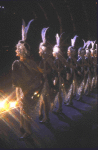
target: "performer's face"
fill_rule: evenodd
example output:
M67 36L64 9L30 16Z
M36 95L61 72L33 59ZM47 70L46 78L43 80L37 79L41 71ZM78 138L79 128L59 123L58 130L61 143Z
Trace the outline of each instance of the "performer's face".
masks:
M43 51L40 47L39 52L39 56L42 56Z
M67 55L70 56L71 56L71 52L68 48Z
M15 52L16 52L16 56L20 56L20 53L18 49L16 49Z
M57 56L55 52L52 53L54 58L55 57Z

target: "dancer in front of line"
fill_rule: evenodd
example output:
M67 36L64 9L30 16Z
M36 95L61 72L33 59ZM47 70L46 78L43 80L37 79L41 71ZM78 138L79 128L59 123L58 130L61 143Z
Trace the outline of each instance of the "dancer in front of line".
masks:
M41 72L35 61L31 60L30 57L30 47L28 43L26 42L27 34L30 24L30 23L35 20L31 20L28 24L26 28L25 25L25 23L23 19L22 32L22 40L20 40L16 46L16 56L20 57L19 58L19 60L15 60L12 65L12 83L13 85L16 89L16 97L18 94L18 99L21 104L20 107L20 116L21 114L20 121L20 128L24 130L24 133L22 137L19 138L22 139L22 140L29 137L32 133L31 124L31 122L33 122L32 116L35 114L36 116L36 107L38 103L38 98L34 96L36 95L34 94L36 90L40 92L43 86L43 77Z

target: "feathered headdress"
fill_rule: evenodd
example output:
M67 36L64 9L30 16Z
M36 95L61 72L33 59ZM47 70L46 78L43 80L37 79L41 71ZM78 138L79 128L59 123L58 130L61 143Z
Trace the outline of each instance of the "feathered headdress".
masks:
M88 50L91 43L91 41L88 41L85 43L87 47L86 46L86 50L87 48Z
M83 47L80 47L78 50L78 55L82 56L83 57L86 53L85 46L86 48L86 43L84 39L82 39L84 43Z
M87 57L90 56L90 51L89 47L91 43L92 42L88 40L85 44L86 44L86 49L85 47Z
M76 38L79 36L75 35L73 39L71 39L71 46L74 47L75 46Z
M96 41L95 39L95 41L91 41L92 46L92 50L94 50L94 45Z
M27 26L25 26L25 22L26 21L22 20L22 40L19 40L17 45L16 46L19 51L20 54L24 57L29 56L30 55L29 48L30 50L30 46L28 45L29 44L24 41L27 39L27 35L31 22L35 20L32 20L34 19L30 20Z
M95 52L94 45L96 41L95 39L95 41L91 41L92 48L90 50L93 55L94 55Z
M41 32L41 35L43 43L46 43L46 39L45 35L46 37L46 32L49 28L48 26L47 28L43 28Z
M30 26L31 22L35 20L34 19L30 20L28 24L27 25L26 27L25 22L22 18L22 39L23 41L26 40L28 31Z
M59 36L58 32L56 35L56 44L53 48L53 53L58 54L56 53L60 52L60 42L61 36L66 32L64 32Z
M87 44L84 39L82 39L84 43L83 48L84 50Z
M44 51L45 53L46 47L46 31L47 31L49 27L45 28L43 28L41 32L42 41L39 46L39 50L41 48L43 53Z
M78 36L76 34L72 40L71 38L71 46L68 47L68 51L69 49L71 53L71 55L75 55L76 53L76 49L73 47L75 47L75 43Z

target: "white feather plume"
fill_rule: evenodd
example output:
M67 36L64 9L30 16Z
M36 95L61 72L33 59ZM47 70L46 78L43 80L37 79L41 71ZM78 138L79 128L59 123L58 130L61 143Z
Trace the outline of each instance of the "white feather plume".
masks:
M95 39L95 41L91 41L92 47L92 49L94 49L94 45L96 41Z
M22 18L22 40L26 40L28 31L29 29L29 27L32 21L34 21L34 19L30 20L28 24L27 23L27 27L24 20Z
M46 28L43 28L41 32L41 35L43 43L46 43L46 36L45 38L46 32L49 27Z
M91 42L92 41L88 41L86 42L87 48L90 46Z
M60 43L60 38L58 32L56 35L56 43L58 47Z
M84 43L83 48L87 47L86 46L86 43L84 39L82 39Z
M74 47L75 45L76 38L79 36L75 35L73 39L71 39L71 46Z

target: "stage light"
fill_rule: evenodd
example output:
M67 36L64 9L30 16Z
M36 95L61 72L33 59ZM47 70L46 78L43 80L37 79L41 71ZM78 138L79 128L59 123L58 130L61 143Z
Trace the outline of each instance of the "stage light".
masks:
M38 91L37 91L33 94L36 95L38 94Z
M5 111L7 111L9 107L9 105L6 100L2 100L4 101L0 101L0 107L1 111L0 112Z
M10 108L15 108L17 103L18 102L10 102Z

